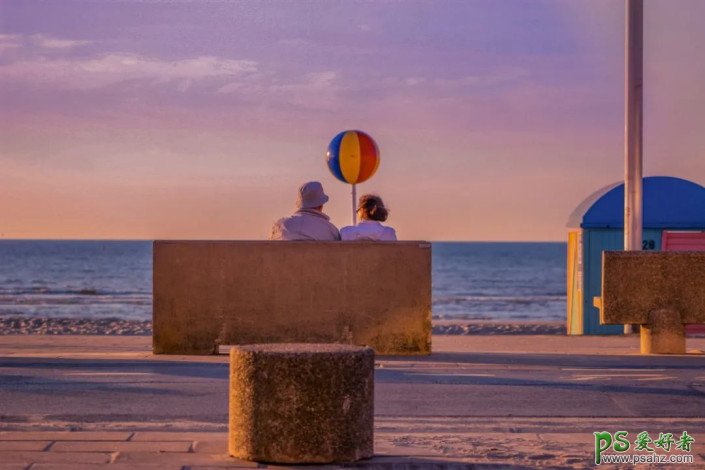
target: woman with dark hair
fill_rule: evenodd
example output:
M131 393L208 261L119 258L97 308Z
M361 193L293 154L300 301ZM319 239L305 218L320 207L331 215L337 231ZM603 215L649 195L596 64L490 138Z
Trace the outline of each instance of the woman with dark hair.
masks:
M360 197L357 211L361 221L355 226L344 227L340 231L342 241L362 240L385 241L393 241L397 240L396 234L393 228L380 224L388 219L388 210L379 196L371 194L366 194Z

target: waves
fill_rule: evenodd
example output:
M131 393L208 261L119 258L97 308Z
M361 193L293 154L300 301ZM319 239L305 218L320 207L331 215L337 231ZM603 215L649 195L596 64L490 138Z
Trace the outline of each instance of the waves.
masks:
M485 295L482 294L478 295L468 295L434 296L433 301L434 305L462 304L467 303L507 303L524 304L543 303L557 301L566 301L566 294L560 294L535 295L523 296L503 296Z
M151 292L147 291L126 291L104 290L90 287L86 288L54 288L47 286L26 286L16 287L0 286L0 296L35 296L39 295L46 296L107 296L111 297L130 296L137 296L142 295L151 296Z
M91 317L99 311L121 312L130 318L147 319L151 316L152 294L147 291L123 291L92 288L53 288L45 286L25 286L23 287L0 287L0 315L32 315L36 313L74 317L89 313ZM485 319L521 319L541 317L548 320L563 318L566 296L561 294L546 294L515 296L476 293L471 295L433 295L433 310L436 318Z
M0 316L71 318L90 318L97 319L113 317L132 320L147 320L151 318L152 291L151 272L151 243L127 241L62 241L40 240L0 240Z
M550 294L512 295L495 295L485 294L463 295L434 295L432 299L434 318L474 319L483 320L512 319L563 320L565 316L566 294L552 293Z
M108 291L95 289L68 289L24 288L22 289L0 289L0 316L20 315L77 318L82 317L99 318L105 316L115 316L128 319L145 320L151 318L152 297L151 292ZM482 320L517 319L563 320L565 315L566 295L537 295L517 296L495 295L433 295L434 318L477 319Z
M72 318L87 317L101 317L105 315L115 316L123 318L144 320L151 317L152 293L148 291L128 291L101 289L89 287L79 288L54 288L46 286L27 286L13 287L5 286L0 288L0 316L39 316Z

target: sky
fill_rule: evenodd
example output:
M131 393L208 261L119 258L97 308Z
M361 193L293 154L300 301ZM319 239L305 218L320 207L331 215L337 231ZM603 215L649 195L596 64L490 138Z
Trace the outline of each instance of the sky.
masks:
M374 137L382 153L379 171L357 191L379 193L390 209L389 223L403 239L452 240L552 241L566 239L566 220L574 208L594 190L624 178L624 4L622 0L251 1L60 1L0 0L0 238L138 239L263 239L276 219L293 212L298 186L309 180L320 180L331 199L324 209L338 227L351 224L351 187L332 178L323 159L330 139L344 129L362 129ZM646 0L645 5L645 125L644 175L676 175L705 185L705 27L704 0Z

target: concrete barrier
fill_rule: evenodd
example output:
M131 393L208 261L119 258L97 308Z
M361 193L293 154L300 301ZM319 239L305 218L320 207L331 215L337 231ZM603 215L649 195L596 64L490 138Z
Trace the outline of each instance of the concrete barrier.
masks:
M266 344L262 345L236 346L231 349L229 405L229 455L250 461L296 464L351 462L373 456L374 409L374 352L369 348L336 344Z
M685 324L705 324L705 252L603 252L602 298L596 303L600 308L600 321L604 324L641 324L641 353L685 354Z
M212 354L222 345L266 343L341 343L372 347L377 354L429 354L431 350L431 244L424 242L283 242L261 241L155 241L154 260L153 350L155 354Z

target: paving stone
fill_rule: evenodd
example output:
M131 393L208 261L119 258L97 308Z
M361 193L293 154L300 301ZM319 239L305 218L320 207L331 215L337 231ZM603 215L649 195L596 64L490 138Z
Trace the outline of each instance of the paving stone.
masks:
M425 467L446 469L451 468L468 468L467 460L444 458L409 456L398 455L396 456L375 456L369 459L365 459L351 464L344 464L343 467L358 468L412 468L416 469ZM279 469L280 467L271 467Z
M48 452L26 451L16 451L2 453L3 463L18 463L22 462L41 463L52 463L91 464L108 464L111 460L111 453L105 452Z
M189 466L189 470L213 470L236 469L248 469L254 467L248 462L244 462L244 465L236 464L224 464L221 466L203 466L199 465L193 466ZM314 467L310 467L311 470L320 470L321 468L319 465ZM256 466L253 468L272 468L265 465L261 465L260 467Z
M164 442L173 441L190 441L213 440L221 439L225 442L227 442L228 432L154 432L146 431L144 432L136 432L130 440L131 441L160 441Z
M144 465L136 463L124 464L59 464L48 463L44 464L36 464L31 467L31 470L182 470L183 466L179 464L168 465L156 464L144 464Z
M194 442L193 451L198 453L217 454L228 455L228 447L227 438L222 439L212 440L198 440Z
M46 449L52 441L0 441L0 461L2 461L2 452L11 451L42 451Z
M138 452L119 452L114 463L156 464L171 465L176 463L186 466L197 466L216 467L220 468L230 466L236 466L250 468L258 468L257 462L251 462L228 457L227 455L198 453L178 453Z
M30 465L31 464L27 462L19 463L8 463L0 462L0 470L26 470ZM0 456L0 459L2 459L2 456Z
M283 464L279 465L275 464L261 464L262 468L266 468L272 470L298 470L305 469L309 468L317 470L339 470L343 465L330 464L315 464L312 466L309 464L296 465L292 464ZM350 464L354 467L357 466L357 462Z
M575 449L582 448L594 449L595 441L595 437L593 433L540 433L539 437L545 445L553 447L562 447Z
M374 449L374 456L382 456L397 455L406 453L403 446L398 446L391 442L375 442Z
M184 453L189 451L192 443L187 441L179 442L129 442L119 441L115 442L109 441L98 441L92 442L74 441L72 442L57 442L49 449L53 452L154 452L172 452L176 453L180 452Z
M76 440L85 441L125 441L133 434L130 432L99 432L79 431L77 432L65 431L0 431L0 441L38 441L42 440L55 441L72 441Z

